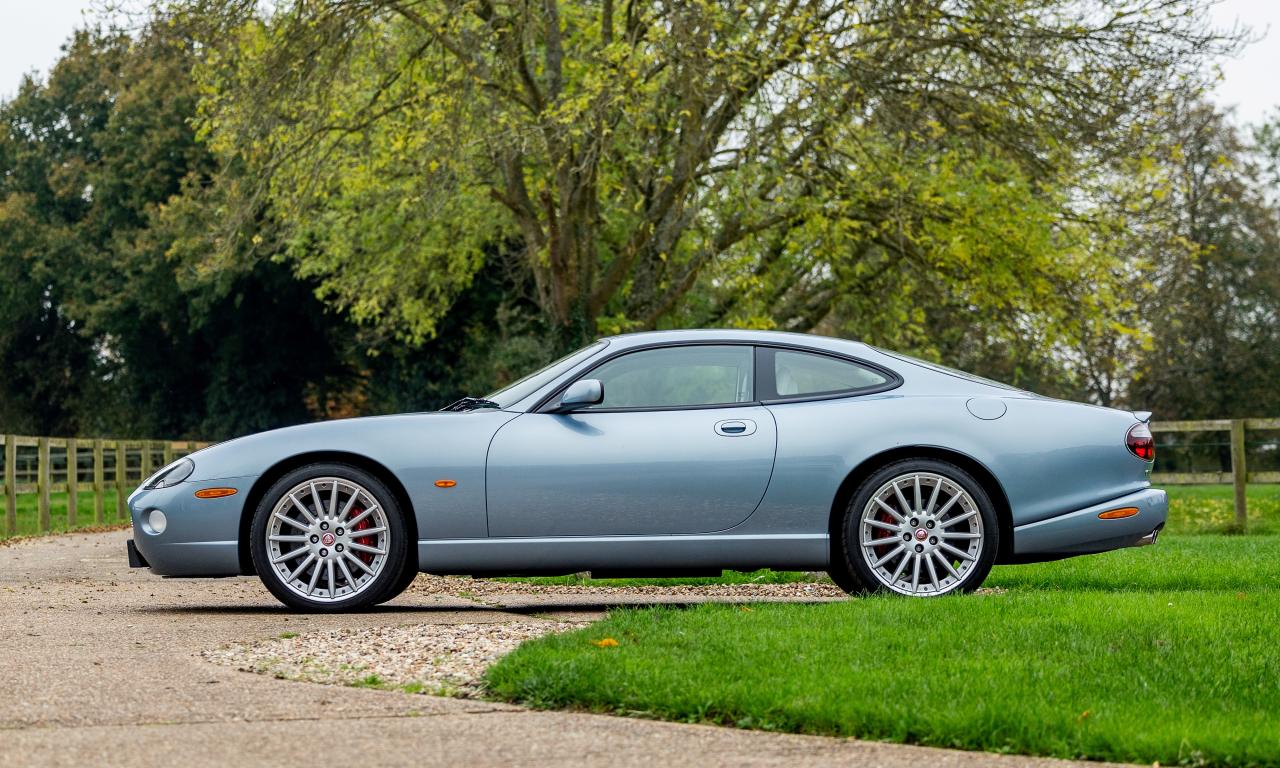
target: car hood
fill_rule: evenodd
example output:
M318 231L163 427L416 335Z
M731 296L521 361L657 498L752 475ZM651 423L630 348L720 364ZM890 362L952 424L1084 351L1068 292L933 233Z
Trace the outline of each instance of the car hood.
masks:
M259 475L275 464L300 454L320 452L346 452L377 460L381 457L403 453L407 446L427 438L432 444L447 443L451 435L494 432L518 413L486 409L466 412L429 412L353 418L298 425L247 435L210 446L189 456L196 466L188 482L199 482L218 479Z

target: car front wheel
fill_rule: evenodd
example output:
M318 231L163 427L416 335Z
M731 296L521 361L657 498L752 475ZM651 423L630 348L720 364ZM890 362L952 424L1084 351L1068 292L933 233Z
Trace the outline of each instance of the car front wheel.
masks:
M837 555L842 559L832 568L844 577L835 581L849 592L887 592L924 597L977 589L987 576L997 556L999 528L993 504L981 485L966 471L948 462L931 459L913 459L895 462L875 472L860 485L845 512Z
M283 603L298 610L322 612L357 610L390 599L403 571L407 544L403 517L394 497L376 477L351 465L325 463L306 466L286 474L269 489L256 510L251 529L251 549L255 568L265 586Z

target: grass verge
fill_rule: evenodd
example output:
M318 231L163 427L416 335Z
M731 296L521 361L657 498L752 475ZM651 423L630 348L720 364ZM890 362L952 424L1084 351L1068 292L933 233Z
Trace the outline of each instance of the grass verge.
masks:
M585 630L527 642L488 671L487 684L497 696L539 707L563 707L763 729L849 736L970 749L1133 762L1205 765L1280 765L1280 649L1274 630L1280 623L1280 537L1171 536L1156 546L1067 561L997 569L988 583L1003 591L925 601L873 598L814 605L776 604L621 610Z
M103 526L124 525L127 521L116 521L116 500L114 492L108 494L104 500L103 523L96 523L94 512L94 497L92 491L82 491L77 494L77 523L69 529L67 523L67 510L69 494L65 492L50 492L50 507L51 533L63 533L72 530L91 529ZM16 530L14 538L41 535L38 512L38 496L34 494L19 494L16 498ZM3 518L0 518L0 540L8 538L4 532ZM0 516L4 508L0 506Z
M1170 501L1170 511L1167 531L1174 533L1235 533L1234 488L1229 485L1166 486ZM1248 519L1247 534L1280 535L1280 485L1248 485L1247 492Z

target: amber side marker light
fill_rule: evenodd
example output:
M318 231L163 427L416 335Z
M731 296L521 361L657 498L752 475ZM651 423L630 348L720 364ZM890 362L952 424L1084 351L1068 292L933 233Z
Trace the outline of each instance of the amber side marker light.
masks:
M457 482L453 480L443 479L435 481L434 485L439 488L451 488L456 486Z
M196 497L202 499L213 499L226 497L234 495L238 492L236 488L208 488L194 492Z
M1139 509L1135 507L1128 507L1110 510L1103 512L1097 516L1101 519L1121 519L1131 517L1139 513Z

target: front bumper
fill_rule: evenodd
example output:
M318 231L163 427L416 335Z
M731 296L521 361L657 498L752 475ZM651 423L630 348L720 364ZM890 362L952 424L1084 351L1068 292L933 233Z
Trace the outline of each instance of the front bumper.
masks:
M126 543L128 562L130 568L146 568L150 566L146 559L141 555L136 546L134 540L130 539Z
M134 536L129 545L130 566L147 567L155 574L165 576L206 577L235 576L241 573L239 546L241 515L244 503L257 477L246 477L182 483L169 488L136 491L128 499ZM151 510L163 511L167 520L164 531L158 534L142 523L144 514ZM237 494L220 498L199 499L194 496L196 491L213 487L236 488Z
M1102 552L1127 547L1153 544L1167 520L1168 504L1166 491L1150 488L1056 517L1016 527L1014 531L1014 555L1019 559L1044 559ZM1099 519L1098 514L1119 508L1135 508L1139 511L1132 516L1116 519Z

